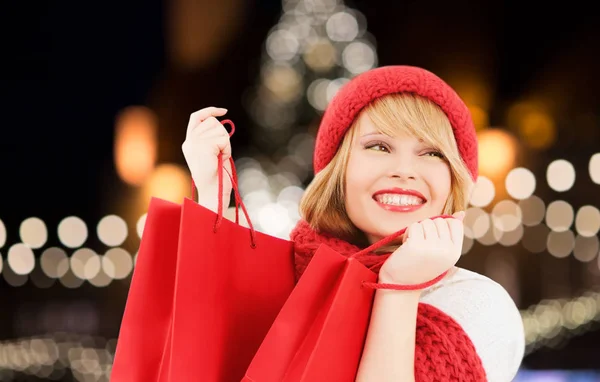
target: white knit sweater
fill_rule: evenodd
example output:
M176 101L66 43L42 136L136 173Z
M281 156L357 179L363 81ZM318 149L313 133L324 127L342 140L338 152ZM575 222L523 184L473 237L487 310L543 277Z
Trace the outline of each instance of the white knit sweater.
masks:
M432 305L449 315L460 325L470 338L481 360L489 382L508 382L514 379L524 356L525 340L523 323L518 309L507 291L499 284L484 276L462 268L455 267L444 279L423 291L421 302Z

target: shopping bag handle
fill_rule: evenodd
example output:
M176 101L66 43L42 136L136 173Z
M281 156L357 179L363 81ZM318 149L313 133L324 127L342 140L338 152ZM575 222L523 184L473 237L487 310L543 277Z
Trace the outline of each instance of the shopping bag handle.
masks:
M436 283L445 277L450 270L445 271L445 272L433 279L424 283L419 284L407 285L391 284L381 283L363 282L363 286L373 289L409 290L417 290L424 289ZM365 255L390 243L405 233L406 227L390 235L366 248L350 256L352 258L356 258L362 255ZM450 215L440 215L431 219L440 218L455 218ZM373 266L374 267L382 264L388 257Z
M222 151L218 156L218 165L217 169L218 179L218 205L217 218L214 225L213 230L216 234L221 224L223 219L223 171L225 171L231 180L234 193L236 218L236 224L239 224L239 208L241 207L249 226L250 233L251 247L256 249L256 233L248 213L239 192L237 174L233 158L231 156L229 159L233 174L230 174L224 167ZM230 120L225 120L221 122L222 125L229 124L232 130L228 133L230 138L235 133L235 124ZM192 178L192 198L195 199L195 192L196 186Z

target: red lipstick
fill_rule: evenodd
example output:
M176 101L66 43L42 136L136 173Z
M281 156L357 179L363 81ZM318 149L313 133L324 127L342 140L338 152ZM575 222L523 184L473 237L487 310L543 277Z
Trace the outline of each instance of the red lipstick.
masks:
M396 188L391 188L378 191L373 195L373 198L379 206L386 210L393 212L412 212L417 210L423 206L427 200L421 193L415 190L410 189ZM422 204L412 205L402 205L404 206L380 203L376 198L376 196L383 194L410 195L420 198L423 202Z

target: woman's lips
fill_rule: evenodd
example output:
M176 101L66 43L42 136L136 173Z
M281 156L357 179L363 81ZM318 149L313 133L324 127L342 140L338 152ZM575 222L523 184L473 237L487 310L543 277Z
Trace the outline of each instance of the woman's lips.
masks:
M380 207L388 211L393 212L412 212L417 210L424 206L424 204L412 205L400 205L386 204L375 201Z

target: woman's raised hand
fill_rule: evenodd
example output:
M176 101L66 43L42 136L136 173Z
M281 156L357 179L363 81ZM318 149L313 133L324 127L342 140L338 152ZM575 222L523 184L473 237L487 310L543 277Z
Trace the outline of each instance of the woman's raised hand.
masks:
M405 234L403 244L395 251L390 256L382 266L379 273L379 282L392 284L409 285L422 284L434 279L453 267L461 257L464 231L463 221L465 213L461 211L454 214L452 218L443 218L427 219L409 226Z
M186 138L182 146L184 156L198 192L198 203L215 212L218 210L218 154L223 153L223 167L232 175L232 170L229 161L232 153L229 134L225 127L215 118L223 116L228 112L225 108L207 107L191 114L187 128ZM229 206L232 184L228 175L224 171L223 182L223 212Z

